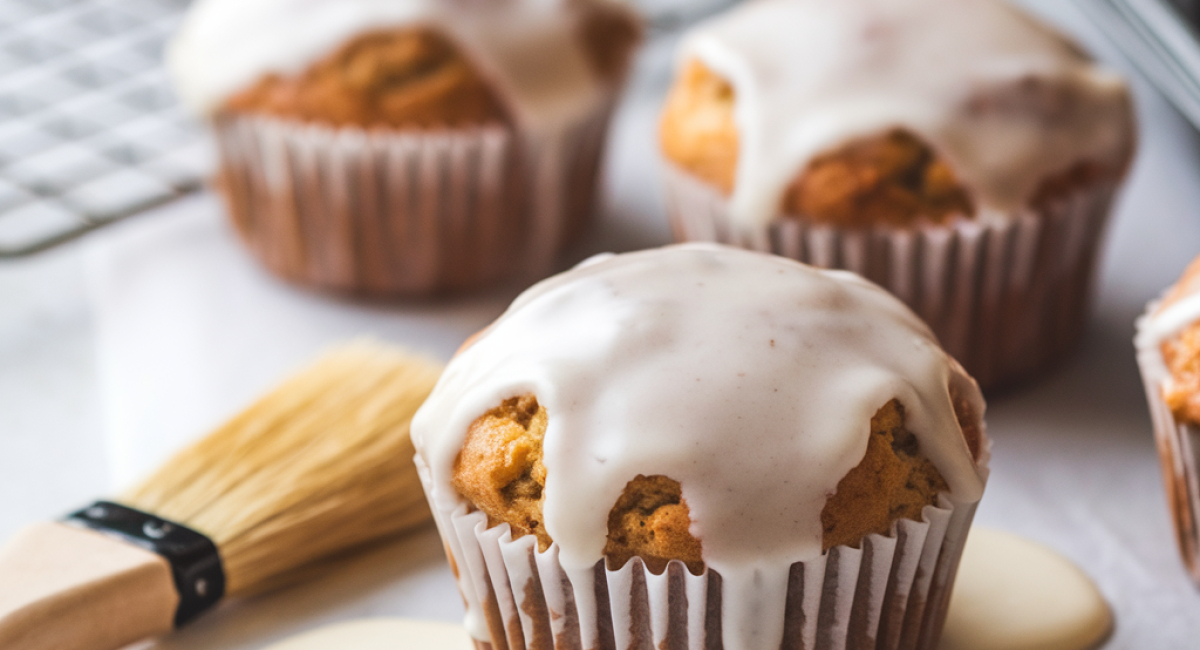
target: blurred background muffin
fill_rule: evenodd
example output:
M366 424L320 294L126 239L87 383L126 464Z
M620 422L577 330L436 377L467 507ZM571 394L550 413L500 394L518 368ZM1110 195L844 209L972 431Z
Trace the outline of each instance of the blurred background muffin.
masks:
M818 270L780 257L723 246L692 244L595 258L533 287L458 353L412 423L418 468L467 605L467 627L477 641L494 648L624 648L935 647L965 535L986 482L989 451L982 419L984 404L975 382L939 347L928 327L897 299L853 274Z
M598 162L611 108L641 31L634 13L610 0L481 3L468 1L288 0L202 0L193 7L169 49L168 62L180 95L196 111L211 119L219 154L218 184L238 232L266 266L285 278L318 288L373 294L403 294L468 289L516 276L537 276L549 272L561 247L577 234L590 215Z
M1170 509L1181 554L1191 578L1200 585L1200 475L1197 470L1200 447L1200 257L1193 261L1174 285L1166 290L1161 300L1153 301L1137 324L1137 358L1149 405Z
M986 388L1009 384L1036 373L1070 349L1084 322L1097 248L1115 189L1130 164L1135 142L1131 101L1123 80L1098 67L1070 41L1000 0L856 0L831 4L815 0L756 0L693 28L680 48L678 73L660 118L660 145L667 164L669 208L676 239L721 241L784 255L821 266L851 269L891 289L929 323L946 347Z

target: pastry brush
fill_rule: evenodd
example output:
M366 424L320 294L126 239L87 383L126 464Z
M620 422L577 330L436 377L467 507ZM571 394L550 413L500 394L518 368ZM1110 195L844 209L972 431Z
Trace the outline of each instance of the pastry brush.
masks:
M433 387L441 371L441 365L380 344L361 342L335 349L203 439L177 454L143 483L113 501L98 501L58 522L36 524L21 530L0 552L0 648L7 650L111 650L171 631L226 597L251 594L287 584L324 559L419 526L431 519L412 460L409 420Z

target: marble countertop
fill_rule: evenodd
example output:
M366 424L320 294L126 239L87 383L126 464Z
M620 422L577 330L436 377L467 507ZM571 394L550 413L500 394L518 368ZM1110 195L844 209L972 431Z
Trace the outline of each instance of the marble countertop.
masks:
M107 233L26 260L0 263L0 513L0 540L35 520L53 518L111 490L153 459L129 450L157 431L165 452L177 440L196 434L265 387L328 338L366 331L445 357L469 333L498 314L520 287L438 302L360 306L307 294L269 279L241 251L212 197L205 194L127 222ZM1056 548L1084 568L1114 606L1118 628L1105 648L1185 648L1200 638L1200 593L1186 578L1174 545L1150 423L1132 351L1133 321L1147 302L1172 281L1200 248L1200 138L1179 114L1125 63L1067 0L1053 0L1035 6L1133 79L1141 125L1141 149L1107 235L1097 296L1085 339L1072 359L1035 384L989 399L988 424L994 445L992 477L976 523L1015 532ZM222 608L153 647L196 650L258 648L271 640L330 621L371 614L457 620L462 609L435 533L430 529L398 544L347 561L341 570L307 585ZM656 185L655 111L670 74L670 39L661 36L644 55L614 127L600 224L572 259L600 250L631 250L670 241ZM264 295L278 308L320 315L320 334L295 333L283 348L255 309ZM154 373L160 387L134 391L136 373ZM129 333L149 318L157 332L152 342ZM185 365L198 352L212 357L201 374ZM198 313L206 327L177 327ZM226 373L235 363L249 370L236 380ZM191 291L203 281L221 291ZM244 352L262 347L261 360ZM193 356L172 353L189 345Z

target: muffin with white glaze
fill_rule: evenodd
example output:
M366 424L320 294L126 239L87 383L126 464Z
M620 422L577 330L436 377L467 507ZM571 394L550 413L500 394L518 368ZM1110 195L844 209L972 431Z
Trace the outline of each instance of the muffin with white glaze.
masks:
M1161 299L1151 302L1137 324L1136 348L1138 364L1144 384L1161 461L1168 500L1182 557L1192 580L1200 585L1200 494L1196 491L1200 482L1200 459L1197 454L1200 437L1200 256L1189 265L1176 283L1165 291Z
M705 243L596 258L528 289L499 319L461 349L412 424L417 463L467 606L467 628L483 648L682 648L775 649L845 641L849 647L934 648L962 545L987 475L987 448L979 389L911 311L885 291L849 273L820 270L780 257Z
M678 74L659 123L673 227L678 239L720 241L784 255L820 266L853 270L891 290L929 323L944 345L986 388L1013 383L1036 374L1066 353L1082 332L1101 232L1117 185L1127 171L1136 141L1131 101L1125 82L1089 59L1074 43L1000 0L756 0L693 28L681 44Z
M220 166L216 182L239 234L267 267L285 278L322 289L375 294L407 294L468 289L514 277L546 275L562 247L581 230L590 214L598 162L610 112L641 30L637 17L615 0L513 0L497 3L461 0L201 0L192 7L168 50L168 64L180 96L214 126Z

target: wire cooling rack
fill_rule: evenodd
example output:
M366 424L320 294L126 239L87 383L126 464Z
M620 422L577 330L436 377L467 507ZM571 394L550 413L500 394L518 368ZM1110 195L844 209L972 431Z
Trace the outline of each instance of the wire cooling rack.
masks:
M170 89L162 65L162 48L179 23L189 0L0 0L0 259L22 257L51 248L107 224L167 202L200 188L213 158L211 147L200 126L182 110ZM738 0L636 0L657 32L669 32Z
M161 61L165 41L176 28L187 0L0 0L0 259L30 255L127 216L174 199L200 187L212 155L201 129L180 107L168 85Z
M1105 31L1130 59L1195 126L1200 127L1200 0L1075 0L1077 4Z

